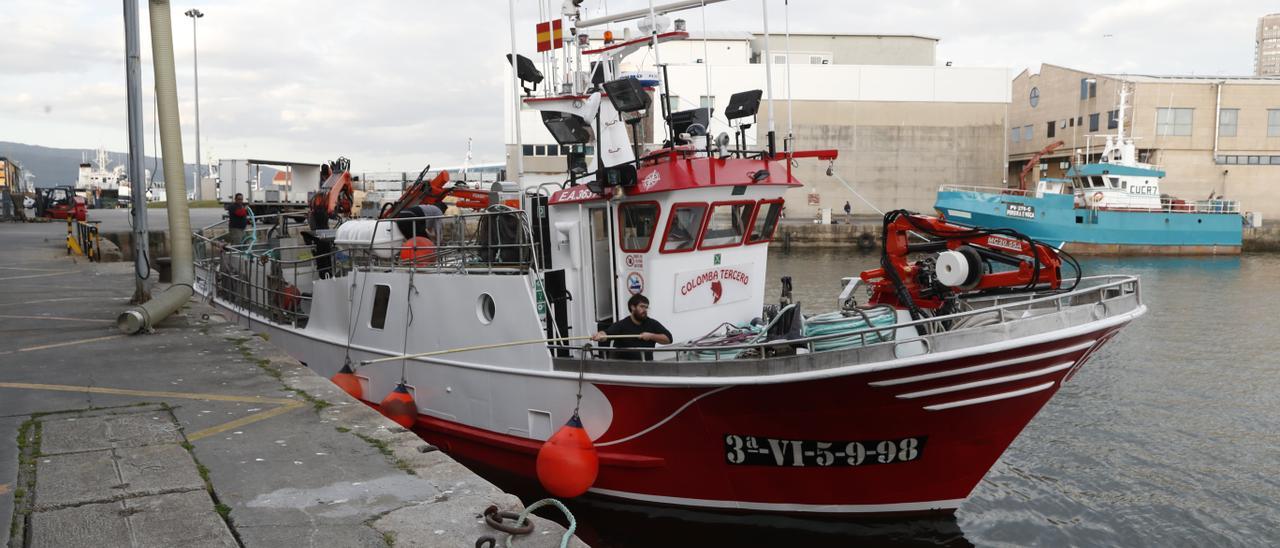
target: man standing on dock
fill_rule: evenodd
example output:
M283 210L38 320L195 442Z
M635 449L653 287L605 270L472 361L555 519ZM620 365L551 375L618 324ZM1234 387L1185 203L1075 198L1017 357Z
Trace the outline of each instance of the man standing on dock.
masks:
M244 202L243 194L237 193L234 197L234 202L225 206L228 213L228 229L227 238L230 245L238 245L243 242L250 212L249 208Z

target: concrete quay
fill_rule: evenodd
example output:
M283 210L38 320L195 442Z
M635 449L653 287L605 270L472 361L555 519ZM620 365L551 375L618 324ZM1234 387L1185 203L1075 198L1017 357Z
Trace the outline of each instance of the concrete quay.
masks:
M151 546L473 546L482 535L492 535L501 546L506 535L486 527L480 513L490 505L518 513L524 505L412 434L352 398L260 338L229 323L197 300L149 334L125 337L116 330L114 317L125 308L133 287L132 263L94 263L65 254L65 224L0 224L0 358L0 547ZM558 546L564 528L536 516L534 534L515 539L515 546Z

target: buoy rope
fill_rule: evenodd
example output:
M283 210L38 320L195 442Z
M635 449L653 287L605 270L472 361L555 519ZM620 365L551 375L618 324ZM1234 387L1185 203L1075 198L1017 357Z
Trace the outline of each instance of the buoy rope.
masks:
M357 321L356 315L358 310L362 309L364 289L368 284L361 284L359 294L359 303L357 304L355 296L356 288L357 284L356 279L358 271L353 269L349 275L352 281L348 294L349 308L349 317L348 335L345 348L344 366L349 367L353 365L351 359L350 354Z
M360 366L405 359L410 359L470 351L500 348L523 345L574 341L592 339L592 336L574 336L567 337L544 339L532 339L462 347L405 355L380 358L359 361ZM604 339L609 340L640 338L641 335L607 335Z
M576 419L579 414L581 400L582 398L582 387L585 375L585 365L586 357L589 352L591 347L590 343L584 344L580 353L579 368L579 373L577 385L577 390L575 406L573 415Z
M408 283L408 287L409 291L406 292L406 319L402 344L402 355L407 354L407 345L410 326L413 320L412 301L412 296L419 293L415 285L416 261L410 268L410 273ZM406 384L406 369L407 359L401 359L401 367L400 384Z

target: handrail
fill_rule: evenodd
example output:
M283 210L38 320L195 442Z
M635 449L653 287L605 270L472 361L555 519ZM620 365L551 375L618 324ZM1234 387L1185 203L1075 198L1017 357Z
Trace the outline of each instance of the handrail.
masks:
M970 317L1000 313L1000 324L1006 321L1004 310L1012 308L1027 307L1031 305L1065 300L1093 293L1105 293L1105 290L1119 287L1123 291L1115 297L1099 299L1104 302L1129 294L1136 294L1141 303L1139 277L1126 275L1102 275L1082 278L1080 282L1114 279L1110 281L1080 289L1039 297L1032 294L1026 295L1025 300L1019 300L984 308L885 326L875 326L843 332L793 339L783 339L744 344L716 346L687 346L680 344L641 349L645 352L656 352L719 351L760 349L772 347L805 345L811 347L813 343L835 339L922 326L932 323L951 321ZM591 350L607 352L637 352L635 348L615 348L599 347ZM933 334L926 329L926 334L908 339L893 341L899 344L925 339ZM569 346L547 345L552 349L574 349L578 347ZM1124 287L1132 283L1132 289ZM1010 296L996 296L997 301L1002 297Z

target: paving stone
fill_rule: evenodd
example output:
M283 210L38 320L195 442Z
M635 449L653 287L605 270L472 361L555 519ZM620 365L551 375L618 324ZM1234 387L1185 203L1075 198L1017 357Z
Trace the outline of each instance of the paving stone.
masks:
M91 417L65 416L67 417L47 418L41 421L41 452L46 455L53 455L65 453L108 449L112 447L109 435L108 418L103 416Z
M128 523L124 515L125 509L121 502L94 504L36 513L31 516L31 548L91 548L129 546L131 542Z
M381 534L369 527L360 524L316 526L310 525L253 526L249 527L237 526L240 538L246 548L278 548L284 546L322 546L370 548L383 548L387 546Z
M112 416L107 419L111 441L118 447L129 447L162 444L177 444L183 441L180 431L178 427L167 412L147 412Z
M117 473L111 450L96 451L39 457L36 461L37 473L35 505L40 509L90 502L111 500L122 493L120 478Z
M220 516L215 511L214 504L207 491L203 490L142 497L124 501L135 539L135 548L167 548L177 546L185 548L234 548L238 546L235 539ZM275 545L280 546L297 545L296 539ZM345 544L325 542L331 546L340 546Z
M152 494L164 491L202 489L204 484L189 453L178 445L168 444L115 449L122 481L125 485L124 491L130 494Z

